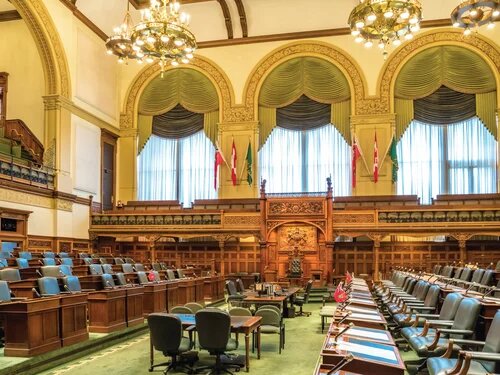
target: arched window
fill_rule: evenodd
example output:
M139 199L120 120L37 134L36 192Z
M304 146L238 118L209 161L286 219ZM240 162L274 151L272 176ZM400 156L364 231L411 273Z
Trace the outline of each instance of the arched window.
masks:
M324 191L326 187L326 178L332 176L334 195L350 195L350 148L348 143L350 139L349 121L350 111L350 91L348 83L342 72L332 63L316 57L300 57L288 61L275 68L264 81L259 97L260 140L259 163L260 177L267 180L266 191L271 192L315 192Z
M399 141L397 148L399 164L399 173L397 187L398 194L418 195L423 203L431 203L433 197L439 194L459 194L496 193L497 155L496 83L490 68L479 56L464 48L452 46L440 46L423 51L410 60L401 71L395 84L396 137Z
M215 89L210 80L198 71L183 68L165 72L162 77L155 78L145 89L140 99L138 123L139 131L139 154L137 160L138 189L137 194L139 200L178 200L189 207L195 199L209 199L216 198L217 194L213 187L214 170L215 138L217 134L218 108L218 97Z

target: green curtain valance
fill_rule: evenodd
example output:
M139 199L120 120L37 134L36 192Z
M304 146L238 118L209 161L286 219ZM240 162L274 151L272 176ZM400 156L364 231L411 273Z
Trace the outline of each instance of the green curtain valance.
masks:
M202 114L204 120L203 125L204 130L208 138L215 144L217 137L217 124L219 120L219 98L215 87L209 79L199 71L188 68L177 68L165 72L151 81L144 90L139 101L138 112L138 151L140 153L153 131L154 116L162 116L173 110L178 104L191 113Z
M416 120L429 124L444 125L455 123L469 119L475 116L476 112L476 100L475 95L460 93L450 89L445 86L443 86L434 93L424 98L415 100L414 103L414 116Z
M179 104L172 109L172 110L160 115L153 116L152 130L152 134L165 138L177 139L187 137L194 134L203 129L204 125L204 115L202 114L189 111Z
M285 129L298 131L310 129L323 126L331 122L331 105L317 102L304 95L302 95L297 101L285 107L279 108L276 111L276 125Z
M463 47L451 46L440 46L428 49L416 55L405 64L397 78L395 88L395 97L401 99L417 99L425 97L433 93L440 87L444 85L456 91L469 94L486 93L496 90L495 76L489 66L479 55Z
M488 65L479 55L465 48L456 46L440 46L428 49L418 54L408 61L402 69L396 80L395 89L396 137L399 139L415 116L414 101L431 96L439 90L442 85L454 91L465 94L475 94L475 113L490 132L497 138L496 112L497 108L496 97L496 82L494 74ZM442 104L446 105L447 101L442 99Z
M163 77L158 76L149 83L143 92L139 101L138 113L142 115L158 115L167 112L179 104L191 112L200 113L206 113L218 110L219 104L217 92L211 81L204 75L198 71L187 68L180 68L178 69L173 69L163 73Z
M316 57L300 57L286 61L274 69L265 80L259 94L259 105L274 108L283 107L296 101L300 96L305 95L318 102L331 104L331 103L344 101L350 99L350 89L346 78L339 68L327 61Z
M277 124L276 116L278 108L283 108L293 104L303 96L315 102L330 105L330 121L340 132L346 140L350 143L350 110L351 106L349 85L347 79L340 69L330 62L316 57L299 57L290 60L276 67L265 80L261 89L259 96L260 148L264 144L273 129ZM313 106L304 106L304 114L302 118L307 119L314 110Z

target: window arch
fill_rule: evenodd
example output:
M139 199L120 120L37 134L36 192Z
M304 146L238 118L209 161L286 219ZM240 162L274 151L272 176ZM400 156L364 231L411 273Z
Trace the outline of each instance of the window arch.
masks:
M294 58L283 63L274 69L264 81L259 96L260 146L259 156L260 176L268 180L268 192L310 192L322 190L326 177L333 176L335 195L345 195L350 193L349 176L350 107L350 89L346 78L337 66L321 58L308 56Z
M441 46L428 49L416 55L405 64L397 78L395 88L396 138L399 142L397 149L400 169L397 188L398 194L418 194L423 203L430 203L432 198L439 194L467 194L496 192L497 152L496 86L493 72L482 58L469 50L455 46Z
M188 206L196 199L207 199L216 197L212 182L214 173L213 168L219 111L218 95L211 81L197 70L187 68L171 69L152 80L145 89L139 101L138 120L139 143L138 168L138 200L178 200Z

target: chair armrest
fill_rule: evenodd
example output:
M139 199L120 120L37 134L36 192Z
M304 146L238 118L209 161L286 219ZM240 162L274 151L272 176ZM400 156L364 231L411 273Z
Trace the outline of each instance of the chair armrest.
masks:
M434 307L430 307L417 305L409 305L412 311L435 311L435 309ZM436 315L436 317L440 316L436 314L426 314L429 315ZM425 314L419 314L421 316Z
M428 320L429 324L431 327L448 326L452 326L454 323L454 321L436 320Z
M489 361L500 362L500 353L477 352L462 351L460 351L460 356L470 357L470 359L474 359L481 360Z
M451 329L438 329L437 331L447 334L456 334L466 336L471 336L474 332L475 331L469 330ZM457 341L456 339L455 341Z
M480 346L484 346L485 344L485 342L484 341L480 341L464 339L460 339L454 338L453 341L457 344L463 345Z

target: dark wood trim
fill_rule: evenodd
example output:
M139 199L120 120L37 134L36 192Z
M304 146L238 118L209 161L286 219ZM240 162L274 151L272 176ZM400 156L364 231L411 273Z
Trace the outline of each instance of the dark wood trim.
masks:
M147 8L150 2L150 0L129 0L130 3L134 8L139 9ZM180 1L181 5L188 4L203 3L201 2L215 1L213 0L182 0Z
M17 20L23 19L17 10L9 10L11 11L6 11L0 12L0 22L5 22Z
M226 0L217 0L221 7L223 14L226 27L228 36L228 39L233 39L234 37L232 22L232 21L228 5L227 6Z
M248 28L246 14L244 6L242 0L234 0L236 4L238 11L242 31L242 35L244 38L248 37Z
M210 48L226 46L248 44L269 42L290 40L326 37L333 36L350 35L350 28L336 28L334 29L328 29L309 31L274 34L256 36L232 39L230 40L219 40L200 42L198 44L198 48ZM421 26L423 28L442 27L451 26L451 22L450 19L438 19L434 20L422 21Z
M63 4L69 9L70 9L74 16L84 24L98 36L105 42L108 38L107 34L103 31L79 10L77 9L76 4L75 6L76 1L70 0L60 0L62 4Z
M100 210L102 210L104 200L103 197L103 180L104 150L104 144L106 143L112 146L114 151L113 160L113 171L112 182L113 186L112 197L112 203L114 207L116 204L116 189L117 181L116 177L117 169L117 150L118 146L117 143L118 137L110 132L103 130L101 132L101 159L100 166L101 174L100 185L101 201L100 206Z

